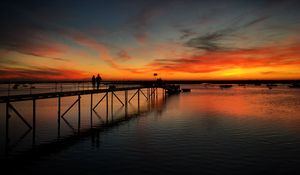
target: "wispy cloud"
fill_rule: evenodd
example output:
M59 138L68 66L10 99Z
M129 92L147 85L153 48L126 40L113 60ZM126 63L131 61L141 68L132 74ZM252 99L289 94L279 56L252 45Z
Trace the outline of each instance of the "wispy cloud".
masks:
M263 17L259 17L248 22L242 25L238 28L237 29L237 30L249 27L262 22L268 19L270 17L266 16L261 16Z
M138 74L145 71L144 68L131 68L126 66L122 66L121 64L116 61L121 58L123 61L131 59L131 58L127 52L123 50L121 50L117 53L118 57L119 58L115 58L111 52L111 47L114 47L112 46L108 46L104 43L98 41L94 39L83 33L75 31L67 30L61 30L61 34L66 37L78 44L94 50L99 53L101 59L107 63L112 68L120 71L124 71L132 73Z
M197 33L195 32L191 29L181 29L180 32L181 34L180 39L185 39L195 35Z
M125 50L120 50L117 54L119 60L123 61L127 61L131 59L132 59L130 55L129 56L129 52L128 54Z
M64 37L65 37L69 39L79 45L92 49L96 51L100 54L100 58L111 66L114 67L118 67L118 65L117 63L113 58L112 54L111 56L110 50L106 45L106 44L100 42L92 38L84 33L73 30L70 30L62 28L57 31Z
M292 65L300 65L300 60L298 59L300 56L300 52L296 49L300 49L299 45L296 45L288 47L271 47L243 50L222 51L216 52L207 52L201 55L195 55L188 57L169 59L157 59L152 62L148 66L153 68L153 69L170 72L202 73L206 73L229 69L234 68L245 68L270 67L276 67Z
M54 40L50 38L46 32L30 27L21 28L17 29L3 31L4 29L0 32L1 39L0 42L0 48L7 51L7 53L12 51L24 54L29 55L47 58L60 61L67 61L63 58L62 58L65 53L69 48L68 46L60 42Z
M0 49L4 49L10 52L17 52L22 54L36 56L50 59L58 61L68 61L62 57L69 48L70 47L62 42L57 40L58 37L51 35L56 32L51 31L53 22L60 15L60 19L64 18L65 13L57 9L55 16L51 10L54 7L49 2L45 2L45 4L40 3L31 1L24 3L20 2L18 3L11 1L5 2L1 4L0 20L1 18L0 38ZM50 12L51 11L51 16L49 12Z
M58 69L46 67L35 67L33 66L29 68L1 68L0 71L0 79L4 80L6 79L10 80L13 79L40 80L51 79L55 80L76 79L84 79L89 77L87 72L79 71L80 70L64 69Z
M242 30L243 29L247 28L262 22L269 18L270 17L264 16L263 17L259 17L242 24L234 26L231 26L227 28L213 32L204 34L190 39L186 42L184 44L185 46L207 51L222 51L240 49L244 49L242 48L238 48L230 46L230 44L224 45L224 41L229 40L235 40L237 37L235 33Z
M175 1L170 0L166 0L162 1L154 0L156 1L147 1L144 5L140 10L139 13L128 21L129 26L132 26L133 35L140 44L144 44L148 38L148 35L147 30L151 22L151 20L160 16L165 12L169 4Z

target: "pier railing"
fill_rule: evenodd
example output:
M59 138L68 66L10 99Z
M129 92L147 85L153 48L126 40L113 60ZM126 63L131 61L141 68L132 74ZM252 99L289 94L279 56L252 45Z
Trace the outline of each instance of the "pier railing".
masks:
M91 85L93 84L89 81L36 81L32 82L24 81L18 81L14 82L4 82L0 83L0 97L4 96L25 95L32 94L60 92L75 91L95 90L98 87ZM102 81L98 89L107 89L111 86L122 87L138 87L142 85L140 84L132 84L122 83L110 81Z

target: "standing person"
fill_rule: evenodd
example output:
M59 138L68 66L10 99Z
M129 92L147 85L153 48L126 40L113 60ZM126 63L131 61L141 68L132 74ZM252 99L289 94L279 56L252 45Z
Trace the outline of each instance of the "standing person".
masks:
M99 89L100 83L102 79L101 78L99 75L99 73L96 78L97 88L98 89Z
M93 75L92 78L92 83L93 89L95 89L96 81L95 75Z

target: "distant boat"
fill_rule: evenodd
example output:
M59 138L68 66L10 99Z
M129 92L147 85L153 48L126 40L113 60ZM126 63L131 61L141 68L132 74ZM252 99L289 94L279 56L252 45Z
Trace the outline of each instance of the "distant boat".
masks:
M180 87L180 85L168 85L164 87L167 91L168 96L169 95L178 94L181 92Z
M191 89L185 88L184 89L183 87L182 92L191 92Z
M298 83L294 83L290 85L287 86L290 88L300 88L300 84Z
M267 84L266 86L270 89L274 88L272 87L277 87L279 85L273 84Z
M17 84L14 84L13 89L19 89L17 88L21 85Z
M231 88L233 86L231 85L220 85L218 86L222 89L227 88Z

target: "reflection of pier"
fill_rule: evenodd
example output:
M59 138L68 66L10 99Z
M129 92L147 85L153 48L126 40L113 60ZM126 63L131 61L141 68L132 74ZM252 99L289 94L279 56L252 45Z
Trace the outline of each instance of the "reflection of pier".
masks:
M101 118L101 116L97 116L97 111L92 111L102 122L96 126L89 128L83 129L79 134L69 135L53 141L38 145L36 145L31 149L23 152L21 156L26 157L36 158L58 152L67 148L79 142L80 139L91 137L91 143L93 147L100 147L100 133L108 130L112 128L117 127L130 121L137 119L142 115L155 111L160 112L165 106L166 102L166 98L161 98L159 99L153 96L153 98L147 100L148 104L146 108L141 108L141 110L134 113L128 114L118 118L114 118L106 119Z
M32 132L32 145L36 145L36 104L37 100L48 99L53 98L57 98L58 107L57 112L57 134L58 140L62 139L60 131L61 129L61 121L65 122L74 132L78 136L85 135L89 133L97 127L93 126L93 115L99 118L102 122L101 127L107 127L116 125L133 117L145 111L141 111L140 106L140 100L146 100L150 110L152 102L157 100L158 93L158 89L162 89L162 96L164 100L167 90L164 86L150 85L141 85L139 86L134 86L109 88L105 89L85 90L58 92L31 94L18 95L6 96L0 97L0 103L6 103L6 151L10 150L14 146L31 132ZM12 112L29 128L18 141L14 144L10 143L9 126L9 121L12 116L11 114ZM86 130L81 130L81 95L90 95L90 128L87 132ZM28 122L25 118L15 107L14 102L18 102L20 101L32 101L32 122ZM78 118L77 126L75 127L71 125L68 121L65 116L70 110L77 106ZM116 102L121 104L125 109L124 118L120 119L113 119L114 111L114 104ZM61 99L64 97L70 97L72 96L77 97L75 101L64 111L61 110ZM136 98L137 104L137 114L128 114L128 109L129 105L133 98ZM106 112L106 119L104 119L97 113L95 109L99 106L100 103L104 103ZM103 95L96 104L93 104L93 98L97 98L100 97L96 94L103 94ZM124 92L124 98L120 98L116 92ZM108 119L109 109L110 107L111 121ZM130 97L128 91L134 91L133 95Z

